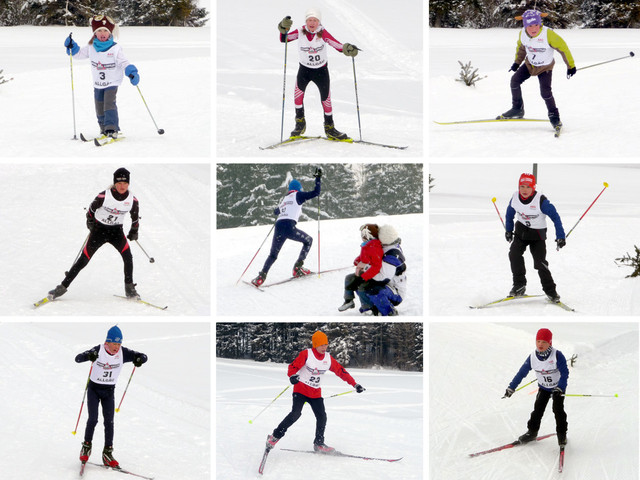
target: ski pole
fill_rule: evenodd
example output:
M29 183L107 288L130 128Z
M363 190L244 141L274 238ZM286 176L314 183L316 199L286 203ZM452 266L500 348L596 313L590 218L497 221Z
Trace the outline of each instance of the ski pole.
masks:
M351 390L341 393L332 395L325 398L330 398L339 396L349 394L355 392L355 390Z
M259 248L237 281L236 286L242 278L259 252L269 236L270 236L271 232L274 228L275 224L273 224L267 235L263 241Z
M320 277L320 273L321 269L320 264L320 195L318 195L318 236L317 234L318 242L318 277Z
M492 199L492 203L493 203L497 213L503 225L503 227L505 230L506 232L506 227L504 222L498 209L496 203L496 197L493 197Z
M131 374L120 402L118 406L115 410L117 412L119 412L120 408L126 394L127 390L132 378L136 368L134 365L134 367Z
M73 55L70 47L69 51L70 67L71 83L72 101L73 123L73 140L77 140L76 131L75 101L74 84L73 75L73 64L72 59ZM72 31L68 37L72 40ZM72 44L73 46L73 41Z
M93 362L92 362L89 374L87 380L85 390L84 392L80 410L76 425L74 431L72 431L72 435L76 435L78 426L83 408L90 379L91 371L92 373Z
M284 67L283 90L282 110L281 127L281 142L283 141L283 137L284 115L285 104L286 84L286 77L287 57L288 37L288 33L285 34L285 40ZM288 16L285 18L289 19L292 17Z
M357 112L358 121L359 129L359 133L360 141L362 141L361 128L360 114L359 107L359 103L357 85L356 73L355 64L355 57L352 57L352 62L354 78L354 83L356 100Z
M636 56L632 50L628 55L614 59L594 64L584 67L579 68L576 70L582 70L593 67L620 60L633 57Z
M259 416L272 404L292 385L289 385L279 394L265 407L263 409L258 415L251 420L249 420L249 423L252 424L258 417Z
M568 397L612 397L619 398L619 396L617 393L612 395L602 394L603 395L597 394L564 394L561 396Z
M155 261L155 260L152 256L151 258L137 240L135 240L136 243L147 257L148 258L150 263L154 263Z
M165 133L164 129L158 128L158 126L146 102L138 85L136 85L136 87L148 112L157 130L157 133L161 135Z
M530 382L514 390L514 393L528 386L537 381L537 378ZM502 397L503 399L506 398L506 395Z
M609 186L607 182L603 182L604 188L587 209L576 223L566 235L565 239L566 237L567 239L571 232L575 229L578 224L591 208L606 189Z
M72 266L77 262L83 251L89 238L90 232L85 239L81 248L74 260Z

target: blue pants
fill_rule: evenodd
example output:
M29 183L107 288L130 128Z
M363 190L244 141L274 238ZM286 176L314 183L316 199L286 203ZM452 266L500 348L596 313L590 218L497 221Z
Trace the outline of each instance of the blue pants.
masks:
M116 96L118 87L109 87L105 89L94 89L94 94L95 108L97 117L101 132L108 130L119 131L119 121L116 103Z
M86 426L84 440L91 443L93 437L95 428L98 422L98 406L102 402L102 408L105 431L105 447L113 446L114 428L115 397L114 393L116 389L112 386L108 386L98 385L90 381L87 391L87 408L89 417Z
M276 260L284 242L288 239L302 243L303 245L297 261L304 261L313 243L313 239L306 233L296 228L296 222L288 219L275 222L275 231L270 253L263 267L262 272L267 273Z
M361 290L356 291L360 299L363 309L370 310L376 309L381 316L387 316L394 310L394 306L399 305L402 301L402 297L394 293L392 289L387 286L377 286L371 289Z

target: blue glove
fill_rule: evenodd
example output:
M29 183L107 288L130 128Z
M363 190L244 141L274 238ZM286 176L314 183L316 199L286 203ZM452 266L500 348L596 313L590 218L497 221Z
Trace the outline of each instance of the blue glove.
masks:
M134 65L130 64L125 69L125 75L130 78L130 80L131 84L135 86L138 85L140 79L137 68Z
M80 49L80 48L76 42L72 40L71 35L65 39L64 46L66 47L67 55L71 54L73 55L77 54Z

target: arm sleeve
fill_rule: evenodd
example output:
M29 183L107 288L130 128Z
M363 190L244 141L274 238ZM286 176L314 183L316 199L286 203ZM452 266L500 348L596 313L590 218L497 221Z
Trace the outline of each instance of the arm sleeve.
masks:
M340 378L347 383L352 386L356 386L356 383L352 376L348 373L344 367L331 356L331 365L330 370Z
M82 363L88 361L89 361L88 355L90 350L94 350L96 352L100 351L99 350L100 345L97 345L90 349L83 352L79 354L75 357L75 362L78 363Z
M95 213L99 207L100 208L103 205L105 197L106 191L103 191L98 194L92 202L87 212L87 217L91 216L89 217L95 218Z
M516 211L515 210L511 205L511 201L510 201L506 211L505 218L505 225L506 231L513 232L514 230L514 219Z
M515 390L521 382L527 375L531 369L530 356L527 356L526 360L522 365L517 373L514 377L508 387Z
M316 197L320 195L321 189L321 181L319 177L316 180L315 187L313 191L307 192L302 191L297 193L296 198L297 203L300 205L306 201Z
M132 222L131 228L137 230L139 227L139 203L136 197L134 195L133 200L133 205L131 210L130 211Z
M561 373L561 377L557 386L565 393L568 385L569 370L567 365L566 358L561 351L557 351L556 354L557 366Z
M360 261L371 266L366 271L361 274L361 278L366 281L371 279L380 272L382 265L383 250L379 241L370 241L362 250Z
M305 348L305 350L301 351L297 358L289 365L288 369L287 376L290 377L295 374L305 365L308 356L308 352Z
M526 56L526 50L520 39L522 34L522 29L519 34L516 49L516 53L514 61L516 63L519 65L523 62Z
M547 36L549 44L551 47L559 52L568 68L572 68L575 67L575 63L569 48L564 40L553 30L549 29Z
M141 359L143 364L147 362L148 358L146 354L129 349L125 347L122 347L123 355L123 363L132 362L138 357L142 358Z
M566 238L561 219L557 212L555 207L544 195L541 199L541 204L540 210L546 215L553 221L555 227L556 235L556 239L562 239Z
M280 33L280 41L281 43L290 42L298 39L299 37L299 30L297 29L293 31L291 31L287 34L284 34Z
M93 47L90 45L86 45L82 47L81 47L78 52L74 55L73 54L74 59L84 59L89 58L89 51L88 49Z
M328 44L338 51L341 52L343 51L343 44L341 43L337 40L325 29L323 29L322 35L322 39Z

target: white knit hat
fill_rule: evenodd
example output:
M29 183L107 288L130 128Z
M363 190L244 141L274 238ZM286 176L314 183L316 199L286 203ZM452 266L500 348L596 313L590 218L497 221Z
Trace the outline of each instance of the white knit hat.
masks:
M321 14L320 10L316 8L311 8L306 12L305 17L305 21L310 18L315 18L319 20L320 23L322 21Z
M398 234L394 227L390 225L383 225L379 227L379 233L378 237L382 244L386 246L387 245L391 245L397 242L399 238Z

